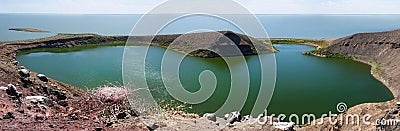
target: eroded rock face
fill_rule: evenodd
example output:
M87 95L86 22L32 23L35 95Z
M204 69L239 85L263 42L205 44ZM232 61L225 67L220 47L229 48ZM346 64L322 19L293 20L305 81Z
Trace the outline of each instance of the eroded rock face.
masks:
M325 49L334 53L339 53L353 56L353 57L366 63L375 62L380 63L382 72L382 80L388 87L394 95L395 97L399 96L400 84L400 47L400 30L396 30L392 31L372 33L361 33L346 37L335 40L332 44Z
M367 114L371 115L370 119L373 124L362 124L358 125L354 124L329 124L328 118L319 119L315 121L324 121L324 125L308 125L301 128L301 130L373 130L391 130L398 129L398 124L395 126L385 126L377 125L375 120L387 119L394 118L395 120L399 119L398 111L399 107L392 108L395 106L399 96L400 88L400 50L399 46L400 42L400 30L396 30L392 31L371 33L361 33L346 37L337 39L329 46L325 50L335 53L337 53L349 55L362 62L371 64L372 66L376 66L370 63L379 63L379 74L374 73L374 67L373 67L371 72L390 89L394 96L395 100L379 103L369 103L361 104L351 108L345 112L343 118L356 114L359 116L364 116ZM337 120L339 118L333 118Z

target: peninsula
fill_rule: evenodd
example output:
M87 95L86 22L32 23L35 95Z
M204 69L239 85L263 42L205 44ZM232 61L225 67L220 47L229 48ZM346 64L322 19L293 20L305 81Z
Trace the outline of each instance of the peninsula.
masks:
M31 28L10 28L9 30L17 31L28 32L50 32L48 31L42 30Z

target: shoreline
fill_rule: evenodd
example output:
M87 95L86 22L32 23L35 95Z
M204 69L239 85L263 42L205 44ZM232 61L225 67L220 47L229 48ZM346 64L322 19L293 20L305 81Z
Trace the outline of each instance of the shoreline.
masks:
M0 110L0 115L5 115L4 113L10 112L15 115L16 119L6 119L11 122L13 121L17 123L14 123L9 126L1 127L4 129L11 129L16 126L22 129L27 128L27 126L38 128L35 124L37 120L23 126L18 124L33 119L39 119L48 128L38 127L42 129L60 129L53 126L54 121L68 119L58 123L67 123L71 118L70 114L75 114L76 109L64 111L60 111L59 109L70 108L71 104L64 104L68 101L79 101L83 99L85 100L89 91L48 78L43 75L30 70L20 65L16 58L17 54L22 51L26 51L38 49L50 48L54 49L63 48L83 47L92 45L97 46L103 46L113 42L120 42L125 43L128 37L126 36L103 36L92 34L61 34L59 35L43 38L28 40L23 40L8 42L0 42L0 57L2 62L0 64L0 84L1 88L7 90L12 89L7 84L15 86L18 91L22 92L22 95L18 97L31 97L31 95L39 96L45 98L50 101L54 102L51 108L46 106L47 111L51 114L59 114L55 116L51 115L40 116L20 116L24 114L12 113L16 110L15 107L11 106L4 111ZM98 122L98 118L93 118L89 116L79 115L77 119L72 120L76 122L78 121L90 125L86 127L78 128L72 124L55 124L66 127L71 126L71 129L96 129L92 126L97 126L101 129L139 129L143 130L153 128L152 123L146 123L139 121L139 117L127 117L129 123L134 123L127 128L121 124L111 124L113 127L106 126ZM162 124L168 126L161 129L175 129L179 128L196 129L203 129L197 125L193 125L192 120L194 120L206 127L213 130L224 128L225 124L220 126L212 123L208 120L199 118L194 114L187 114L183 112L177 114L173 112L167 121L179 122L181 124L175 125L169 125L166 123ZM0 97L0 102L12 104L19 104L12 101ZM156 119L168 119L161 115L154 114L149 117ZM25 106L30 104L27 102L21 102L23 109L28 110ZM121 123L118 121L123 121L126 119L118 119L115 123ZM44 76L46 79L46 83L40 79ZM58 100L59 94L63 94L59 97L66 97ZM106 111L109 108L104 107ZM132 111L128 111L132 115ZM226 122L222 119L222 123ZM63 114L60 117L59 113ZM48 89L50 94L47 93ZM27 72L27 76L24 74Z
M27 50L49 48L68 48L80 46L91 45L105 46L107 42L112 41L122 41L127 37L121 36L102 36L91 34L86 34L84 35L76 35L56 36L45 38L31 40L27 40L10 42L0 42L2 63L0 63L0 67L8 73L1 72L0 76L12 76L7 79L0 80L0 82L11 83L18 85L24 85L25 83L19 79L18 70L22 69L19 64L14 64L16 56L19 52L23 50ZM49 78L49 83L45 84L54 84L57 88L61 88L66 91L70 96L70 98L78 97L87 91L81 89ZM384 80L378 75L373 72L373 65L367 62L361 60L353 59L354 61L358 61L371 66L371 73L374 77L385 85L394 94L390 84ZM366 103L362 104L349 108L349 110L358 110L363 108L372 104L376 105L388 103L393 104L396 98L394 95L395 99L387 102L370 103ZM313 46L317 48L322 48L322 46L317 43L291 43L294 44L300 44L304 45ZM33 85L42 85L44 83L33 79ZM92 44L89 40L94 38L98 41L91 41L98 44ZM31 71L31 74L34 76L38 75L38 73ZM306 127L309 125L298 125L302 127ZM83 39L85 41L79 41ZM62 43L56 43L60 41ZM326 44L330 46L330 43ZM290 42L286 44L291 44Z
M335 117L331 120L327 117L316 119L308 124L302 125L298 125L301 127L297 130L313 130L325 128L330 130L333 129L337 129L345 127L344 130L357 130L361 129L366 130L375 130L375 126L377 128L379 127L384 129L385 125L379 125L374 122L385 120L385 119L390 120L390 118L386 118L387 116L391 116L393 111L399 109L394 105L397 105L397 99L398 99L394 93L392 85L385 80L378 74L374 72L375 65L369 62L359 59L354 58L350 60L369 65L371 67L370 74L377 80L386 86L386 87L392 93L393 99L387 101L381 102L372 102L362 103L349 108L344 112L337 114L342 116L342 118L351 118L355 115L359 116L363 116L367 114L370 115L373 115L368 118L373 121L369 125L365 125L365 123L360 123L359 125L350 123L344 124L342 123L334 125L330 125L329 122L334 121L343 121L340 117ZM326 58L321 56L314 55L312 56L317 57ZM315 124L323 121L323 124Z
M373 119L380 120L385 116L390 116L390 114L389 114L393 109L396 104L398 98L396 95L395 87L386 80L385 80L384 76L387 76L386 72L380 71L380 73L374 71L376 65L372 63L358 58L363 56L355 56L349 55L352 57L351 60L365 64L369 65L371 67L370 70L370 74L377 80L383 84L384 84L387 89L389 89L392 94L393 98L393 99L387 101L381 102L376 102L362 103L349 108L344 112L339 115L350 116L353 114L365 113L370 114L374 114ZM325 128L326 129L336 129L344 125L327 125L325 124L330 122L330 120L326 119L330 117L325 117L323 118L315 119L311 124L299 125L296 126L300 126L295 129L298 130L312 130L321 129L321 127ZM301 45L312 46L316 48L316 50L325 49L314 43L278 43L281 44L297 44ZM382 126L383 125L378 125L375 123L371 124L373 125L358 125L361 127L365 129L371 129L374 127ZM357 125L355 129L353 125L346 125L350 127L346 128L352 130L356 129L360 129ZM307 54L312 56L316 57L327 58L323 56L321 56L323 55ZM329 39L331 40L327 41L328 45L331 45L334 39ZM324 121L323 125L314 124L319 122L321 122L319 121ZM383 65L381 68L385 68ZM339 119L337 118L333 118L337 120ZM365 109L370 109L366 111ZM339 58L342 59L346 59L344 58ZM373 109L370 108L373 107Z
M398 128L398 124L379 123L383 120L400 120L399 114L398 95L399 82L397 81L399 77L395 71L399 69L396 63L399 57L397 56L398 51L396 46L399 42L398 36L400 35L400 30L394 30L392 31L369 33L361 33L337 39L338 40L333 41L333 44L322 50L326 51L348 55L353 57L353 61L361 62L361 63L369 65L371 67L370 72L372 76L386 86L392 94L393 99L385 102L367 103L356 105L341 114L346 117L369 115L372 122L368 124L363 123L359 124L352 124L322 125L308 125L304 130L321 128L330 129L353 130L393 130ZM325 123L330 121L326 119L322 119ZM334 120L342 121L341 119L335 118Z

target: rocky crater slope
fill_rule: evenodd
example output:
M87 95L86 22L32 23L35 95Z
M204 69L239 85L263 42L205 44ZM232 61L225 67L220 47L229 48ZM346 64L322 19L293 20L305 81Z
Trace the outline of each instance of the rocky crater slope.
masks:
M371 65L371 72L375 77L386 85L391 91L395 98L395 99L387 102L377 103L367 103L358 105L349 109L345 113L339 114L343 117L334 117L330 120L327 118L315 120L316 123L323 121L323 124L319 124L311 123L312 124L302 126L299 130L400 130L399 124L400 116L399 112L400 106L397 102L400 88L400 66L399 68L400 60L400 30L395 30L391 31L370 33L361 33L337 39L331 42L327 48L321 49L333 53L337 53L352 56L354 60L356 60ZM354 116L359 116L359 121L350 121L345 119L353 119ZM330 121L337 121L337 124L330 124ZM370 115L367 119L363 119L366 115ZM364 123L363 120L365 120L369 123ZM355 124L350 122L357 122Z
M338 39L333 41L332 45L324 49L331 52L336 53L344 54L352 56L357 60L367 63L373 66L373 72L382 82L386 84L391 91L395 97L398 97L400 89L400 30L396 30L392 31L372 33L361 33L346 37Z
M46 38L8 42L0 42L0 130L107 130L152 130L156 129L165 130L183 129L192 130L206 129L217 130L219 124L204 118L198 120L198 115L179 112L171 112L172 116L165 117L156 115L152 116L159 123L144 123L139 120L140 113L131 108L127 102L127 96L120 94L125 94L124 88L106 87L101 87L94 91L88 91L48 78L43 74L39 74L20 65L16 59L17 53L28 50L44 48L68 48L77 46L94 45L105 45L118 43L122 45L128 40L128 36L103 36L92 34L59 34L59 35ZM253 38L227 31L216 33L209 32L203 33L196 33L185 35L169 35L153 36L141 36L129 37L131 43L127 43L134 45L149 44L147 40L152 40L151 45L165 47L175 43L172 49L187 54L194 56L207 57L218 57L218 52L228 56L259 54L255 50L255 46L260 46L263 51L270 52L272 45L259 41L252 41ZM231 49L233 46L237 46L240 53L224 50L227 48ZM213 50L216 52L206 50L196 50L200 48L193 48L203 44L202 48ZM191 40L194 43L184 43ZM260 129L264 127L260 126L256 127Z
M0 126L0 130L80 130L84 129L89 130L94 130L111 129L111 124L107 124L113 121L105 117L103 111L110 111L110 108L122 105L123 101L110 101L105 99L111 96L103 95L102 91L95 92L101 95L92 95L94 94L81 89L52 79L47 77L43 74L39 74L28 69L22 66L16 60L16 56L19 51L41 48L57 48L77 46L89 44L97 44L127 40L123 37L107 37L89 34L77 35L70 35L64 34L47 38L31 40L8 42L4 42L0 43ZM122 128L126 130L139 129L148 129L135 119L130 117L133 124ZM134 116L134 113L125 113L131 111L127 111L114 114L124 114L127 116Z

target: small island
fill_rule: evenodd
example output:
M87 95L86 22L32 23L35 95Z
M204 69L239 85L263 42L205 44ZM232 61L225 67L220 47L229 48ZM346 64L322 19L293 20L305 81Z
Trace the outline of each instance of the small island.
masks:
M31 28L10 28L9 30L17 31L28 32L49 32L49 31L37 29Z

